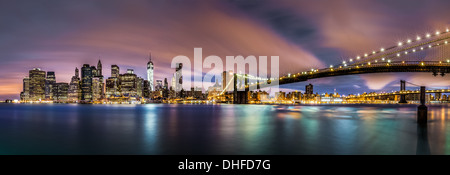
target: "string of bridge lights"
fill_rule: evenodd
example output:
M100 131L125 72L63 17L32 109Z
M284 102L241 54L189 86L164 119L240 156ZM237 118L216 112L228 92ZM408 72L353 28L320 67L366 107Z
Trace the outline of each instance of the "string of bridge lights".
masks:
M364 54L364 58L366 58L377 53L385 52L385 51L396 48L396 47L400 47L406 44L403 43L405 42L399 41L401 42L398 42L397 46L390 47L389 49L381 48L380 51L372 51L372 54L370 55L367 53ZM409 44L414 42L417 41L419 41L423 39L421 36L417 36L415 41L411 40L413 39L407 39L405 43ZM436 31L434 36L439 36L437 35L448 33L450 32L450 29L446 28L445 32ZM344 60L341 65L345 66L344 67L348 65L346 64L354 61L353 58L349 58L348 62ZM433 45L429 44L428 47L420 47L420 49L421 51L427 48L431 48L435 46L439 46L440 44ZM406 51L404 53L405 55L409 53L413 53L420 50L412 49L410 52ZM431 33L426 33L428 34L425 34L425 38L430 38L434 35L429 34ZM362 57L358 55L357 57L356 55L356 60L360 60ZM397 57L401 57L401 53L397 53ZM331 65L330 66L329 68L333 68L335 66ZM448 41L445 41L444 44L448 44ZM382 58L382 61L385 61L385 58ZM366 64L370 65L371 63L369 62ZM376 59L375 62L378 62ZM389 62L390 62L389 58L388 61Z
M367 58L375 54L384 52L388 50L403 46L407 44L411 44L411 43L419 41L425 38L426 39L428 39L432 37L438 36L442 34L449 33L450 29L447 28L444 32L440 32L439 30L434 33L435 35L429 34L431 33L426 33L423 38L421 36L417 36L415 40L409 39L408 38L405 42L399 41L396 46L393 46L387 49L382 47L379 51L372 51L371 54L365 53L362 58L362 56L356 56L356 60L360 60L363 58ZM405 56L406 55L410 53L413 53L425 50L436 46L441 46L441 42L436 44L429 44L425 47L421 46L420 48L416 47L410 50L406 50L403 52ZM251 80L257 80L262 81L275 80L275 78L262 78L250 75L237 74L238 77L243 78L247 78ZM309 71L302 72L297 74L297 75L303 75L312 74L319 71L319 69L314 69L314 68ZM342 66L347 67L347 63L351 63L355 60L353 58L349 58L348 62L344 60L341 65L340 63L338 68L342 68ZM390 62L391 64L391 59L384 57L380 60L389 64ZM289 77L289 79L292 75L295 79L296 75L296 74L292 74L291 76L290 72L287 77ZM333 70L335 66L331 65L327 68ZM402 56L402 53L398 53L397 52L396 57L398 57ZM444 41L443 44L447 45L449 41ZM371 66L371 62L367 62L367 65ZM450 60L447 59L446 62L450 64ZM281 80L287 76L283 77L280 77L279 80ZM374 60L375 63L378 63L378 60ZM424 64L423 62L419 63L423 66ZM395 56L391 56L390 58L395 58ZM359 68L358 64L355 68ZM406 61L402 61L403 64ZM362 67L365 64L361 64ZM255 83L256 84L261 84L259 83ZM442 63L441 61L438 63ZM254 84L254 83L250 83L250 84Z

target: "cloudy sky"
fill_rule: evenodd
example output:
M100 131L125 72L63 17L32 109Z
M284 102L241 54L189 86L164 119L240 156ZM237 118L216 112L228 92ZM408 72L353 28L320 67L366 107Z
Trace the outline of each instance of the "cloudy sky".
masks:
M67 1L53 0L0 0L0 99L19 98L19 94L22 89L22 80L32 68L39 67L46 71L55 71L57 82L69 82L75 68L87 64L95 65L100 57L103 64L105 77L110 77L110 64L118 64L122 73L133 68L138 75L145 78L146 64L150 50L155 64L155 79L170 79L174 70L170 68L171 59L179 54L193 58L195 46L203 48L203 56L216 55L221 57L241 55L270 56L280 56L280 74L294 73L339 63L350 57L384 47L391 46L407 38L450 27L450 1L380 0L376 1L362 0L345 1L333 0L300 1L288 0L270 0L249 1L227 0L217 1L171 0L167 1L159 0L152 1L94 0ZM337 91L344 94L374 91L389 91L398 89L400 78L414 83L437 87L450 87L449 77L434 77L429 73L385 73L378 74L356 75L326 78L286 85L281 88L304 90L304 84L311 83L315 85L314 91L321 93Z

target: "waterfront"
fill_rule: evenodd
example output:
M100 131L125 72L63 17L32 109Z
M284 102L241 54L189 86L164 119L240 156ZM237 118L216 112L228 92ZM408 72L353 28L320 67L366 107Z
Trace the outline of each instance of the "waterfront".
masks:
M320 105L298 106L256 105L182 105L158 104L136 105L91 105L69 104L0 104L0 154L179 154L183 155L210 154L237 154L241 155L266 154L428 154L450 154L450 142L449 105L429 105L429 123L424 136L420 131L415 120L416 114L416 105Z

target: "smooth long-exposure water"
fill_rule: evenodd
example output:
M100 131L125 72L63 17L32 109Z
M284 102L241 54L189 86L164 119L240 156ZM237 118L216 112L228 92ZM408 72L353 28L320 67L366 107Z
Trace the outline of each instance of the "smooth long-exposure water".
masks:
M36 105L16 104L0 104L0 154L170 154L193 155L200 154L241 154L245 155L264 154L450 154L449 105L429 106L429 122L426 128L418 127L416 121L416 105L329 105L307 106L249 105L176 105L158 104L136 105L87 105L65 104Z

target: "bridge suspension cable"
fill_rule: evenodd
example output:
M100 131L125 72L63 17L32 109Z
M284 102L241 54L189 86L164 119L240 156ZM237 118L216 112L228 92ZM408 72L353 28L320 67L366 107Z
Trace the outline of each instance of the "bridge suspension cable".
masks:
M410 85L420 87L422 85L418 85L411 82L405 81L405 83L410 84Z

